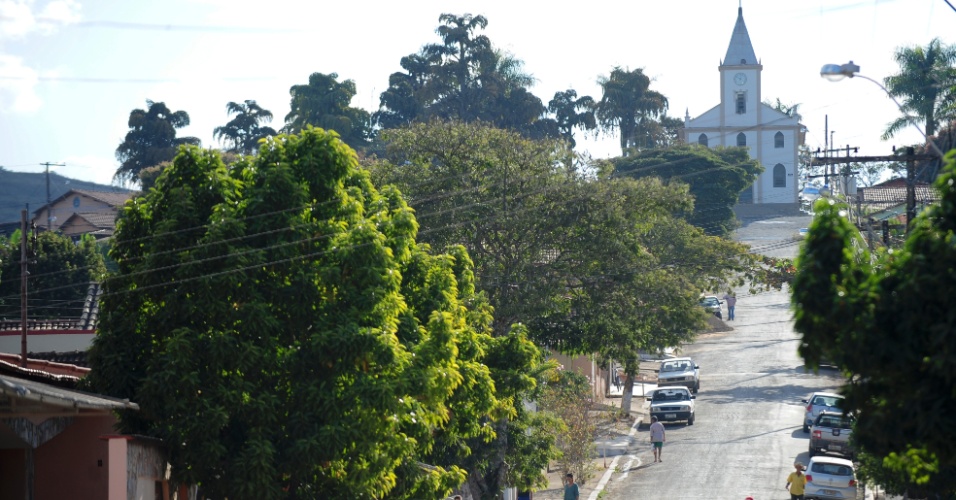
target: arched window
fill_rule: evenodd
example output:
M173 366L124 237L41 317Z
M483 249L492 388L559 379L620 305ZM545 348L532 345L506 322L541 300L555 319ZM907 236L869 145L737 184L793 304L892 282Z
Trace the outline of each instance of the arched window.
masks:
M745 146L747 145L747 141L746 136L743 132L737 134L736 141L737 146Z
M779 163L774 166L773 171L773 187L776 188L782 187L786 187L786 168L781 164Z
M706 134L703 133L699 135L698 140L698 144L707 147L708 145L708 138Z
M775 134L774 139L774 147L777 148L783 148L784 146L784 136L781 131L780 133L779 131Z

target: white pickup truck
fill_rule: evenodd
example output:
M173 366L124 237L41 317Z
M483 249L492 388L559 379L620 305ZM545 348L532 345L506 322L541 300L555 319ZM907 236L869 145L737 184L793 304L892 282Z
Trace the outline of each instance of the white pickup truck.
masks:
M850 444L850 438L854 421L853 416L846 416L838 412L823 411L817 416L810 429L809 454L811 458L820 453L836 453L851 458L853 454Z

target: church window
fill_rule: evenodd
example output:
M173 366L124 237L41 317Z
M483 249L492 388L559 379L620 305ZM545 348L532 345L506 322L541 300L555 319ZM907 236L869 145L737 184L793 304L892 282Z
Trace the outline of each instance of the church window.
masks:
M779 163L774 166L773 171L773 187L775 188L786 187L786 168L781 164Z
M737 92L735 100L736 104L736 114L746 114L746 92Z
M780 133L779 131L775 134L774 139L774 147L777 148L784 148L784 136L781 131Z
M743 132L737 134L736 141L737 146L745 146L747 145L747 141L746 136Z
M699 135L698 140L698 144L707 147L708 145L708 139L707 135L703 133Z

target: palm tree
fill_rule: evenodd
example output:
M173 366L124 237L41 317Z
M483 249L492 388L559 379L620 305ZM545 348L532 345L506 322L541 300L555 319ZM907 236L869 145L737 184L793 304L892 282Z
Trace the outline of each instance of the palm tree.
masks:
M607 134L619 130L622 155L627 155L628 149L646 147L653 141L645 135L656 128L652 123L668 109L668 100L663 94L649 89L650 81L641 68L629 71L616 66L608 77L601 76L597 82L602 86L603 97L596 107L596 116L602 130Z
M174 159L179 146L185 144L200 144L199 139L194 137L176 138L176 130L189 125L190 121L189 115L184 111L172 112L164 103L147 100L147 109L134 109L130 114L128 122L129 131L115 153L116 157L121 163L114 175L114 180L127 183L135 181L142 170Z
M290 91L291 98L290 111L286 116L284 131L291 133L297 133L309 125L336 131L345 143L357 149L368 144L371 134L370 113L360 108L350 107L351 100L356 94L356 86L353 80L338 81L337 73L324 74L316 72L310 75L308 84L291 86Z
M554 115L560 134L573 149L576 144L573 133L573 128L581 128L585 130L593 130L597 125L594 113L595 102L589 95L578 98L575 90L569 89L562 92L556 92L553 99L548 103L548 111Z
M270 127L259 126L263 122L272 121L273 115L269 110L264 109L257 104L255 100L245 100L244 103L228 102L227 107L227 113L234 116L226 125L214 128L214 137L223 142L227 142L232 146L226 151L251 155L257 151L259 140L267 137L276 135L276 131Z
M884 83L891 95L900 99L902 109L905 114L911 113L924 122L924 131L927 136L933 136L938 128L939 121L953 115L954 84L956 84L956 70L952 67L956 59L956 47L944 44L936 37L925 47L902 47L897 50L894 57L900 67L900 73L885 78ZM910 124L908 118L903 116L890 123L882 137L885 141Z

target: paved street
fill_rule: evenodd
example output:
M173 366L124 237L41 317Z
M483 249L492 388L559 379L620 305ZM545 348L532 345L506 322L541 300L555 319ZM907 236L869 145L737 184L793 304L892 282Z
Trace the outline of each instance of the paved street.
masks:
M797 353L798 337L793 330L788 294L784 292L767 292L754 295L739 289L734 331L701 336L695 344L684 347L683 353L694 357L701 367L701 388L697 401L697 422L692 426L668 424L662 463L653 463L646 428L635 436L641 445L629 467L624 456L619 462L617 473L612 474L603 499L657 498L664 499L742 499L751 495L757 500L789 498L783 486L795 459L807 462L807 438L800 426L803 410L800 400L812 391L835 388L840 383L835 372L807 373ZM750 223L738 232L738 239L777 256L793 256L798 248L792 237L809 223L809 217L792 217Z

